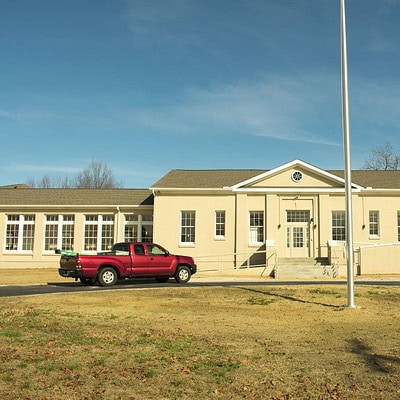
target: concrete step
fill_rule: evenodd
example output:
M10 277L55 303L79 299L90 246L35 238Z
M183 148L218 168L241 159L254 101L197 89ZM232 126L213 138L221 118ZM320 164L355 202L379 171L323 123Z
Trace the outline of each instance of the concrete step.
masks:
M337 274L336 270L331 266L327 264L327 260L323 259L321 260L317 260L313 258L278 258L275 273L275 279L300 279L323 278L335 278Z
M314 265L316 262L315 258L310 257L279 257L278 256L277 261L279 265L305 265L303 266Z

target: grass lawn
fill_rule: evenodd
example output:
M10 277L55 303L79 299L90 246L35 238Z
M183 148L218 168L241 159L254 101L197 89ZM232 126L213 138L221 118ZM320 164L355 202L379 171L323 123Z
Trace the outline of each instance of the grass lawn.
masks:
M356 286L356 309L345 308L347 295L345 286L240 287L233 287L192 287L87 292L76 294L56 294L36 296L0 298L0 396L1 400L18 399L158 399L352 399L400 399L400 288ZM0 284L11 283L3 276Z

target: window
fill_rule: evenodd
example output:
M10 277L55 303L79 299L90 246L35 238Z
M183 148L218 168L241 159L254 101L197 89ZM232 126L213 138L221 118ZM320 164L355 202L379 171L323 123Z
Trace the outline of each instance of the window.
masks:
M143 255L144 257L145 253L144 246L141 244L135 244L134 247L134 251L136 255Z
M57 249L69 250L73 250L74 240L74 215L47 215L45 225L45 236L44 251L53 251Z
M343 211L333 211L332 214L332 238L333 240L342 241L346 240L346 236L345 217L345 212Z
M215 214L215 237L218 238L224 238L225 236L225 211L216 211Z
M303 227L293 227L293 247L296 248L303 248L304 246L304 231Z
M379 236L379 211L369 211L369 235L371 236L375 236L375 237Z
M101 226L101 247L100 251L109 250L111 250L114 242L114 216L112 215L101 215L100 217L102 223Z
M195 243L195 211L182 211L181 214L181 243Z
M127 242L133 242L138 241L138 216L129 214L130 215L125 215L124 236L124 240Z
M287 210L287 222L292 222L309 223L310 221L310 211L308 210Z
M151 215L142 215L141 228L140 226L141 238L140 240L144 242L152 242L153 240L153 216Z
M130 253L129 244L127 243L118 243L113 246L113 251L114 251L116 255L129 255Z
M145 242L153 242L153 215L147 215L125 214L124 240L128 242L142 241Z
M154 256L165 256L169 254L162 248L156 245L147 245L149 255Z
M251 211L249 217L250 218L249 225L249 242L253 244L260 243L264 242L264 215L263 211Z
M400 241L400 211L398 211L397 214L397 226L398 238L399 243Z
M85 215L84 240L84 250L89 251L106 251L111 249L113 245L114 239L114 215Z
M299 182L303 179L303 175L301 171L296 170L296 171L293 172L291 176L293 181L295 182Z
M34 242L35 222L35 215L8 215L7 217L5 250L20 252L27 251L33 251Z

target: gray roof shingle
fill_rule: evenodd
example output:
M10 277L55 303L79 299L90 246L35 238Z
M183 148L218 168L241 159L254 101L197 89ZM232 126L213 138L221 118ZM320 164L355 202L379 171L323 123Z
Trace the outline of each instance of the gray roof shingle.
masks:
M185 189L205 188L216 189L234 185L269 171L270 170L180 170L176 169L171 171L153 185L152 188L187 188ZM353 170L352 173L352 182L361 186L384 189L400 189L400 171ZM344 179L344 170L327 170L326 172L330 173Z
M147 189L49 189L27 188L15 187L17 188L0 188L0 205L44 205L73 205L79 206L86 205L106 206L113 205L121 206L126 205L153 205L153 196L151 191Z

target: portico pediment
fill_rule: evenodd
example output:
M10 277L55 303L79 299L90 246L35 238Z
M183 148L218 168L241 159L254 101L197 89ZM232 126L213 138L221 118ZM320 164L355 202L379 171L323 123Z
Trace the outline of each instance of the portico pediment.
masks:
M295 160L291 162L253 177L245 181L239 183L231 187L232 190L239 191L243 190L254 191L272 190L293 191L340 191L344 190L345 182L343 178L306 163L300 160ZM362 189L357 185L353 185L353 189Z

